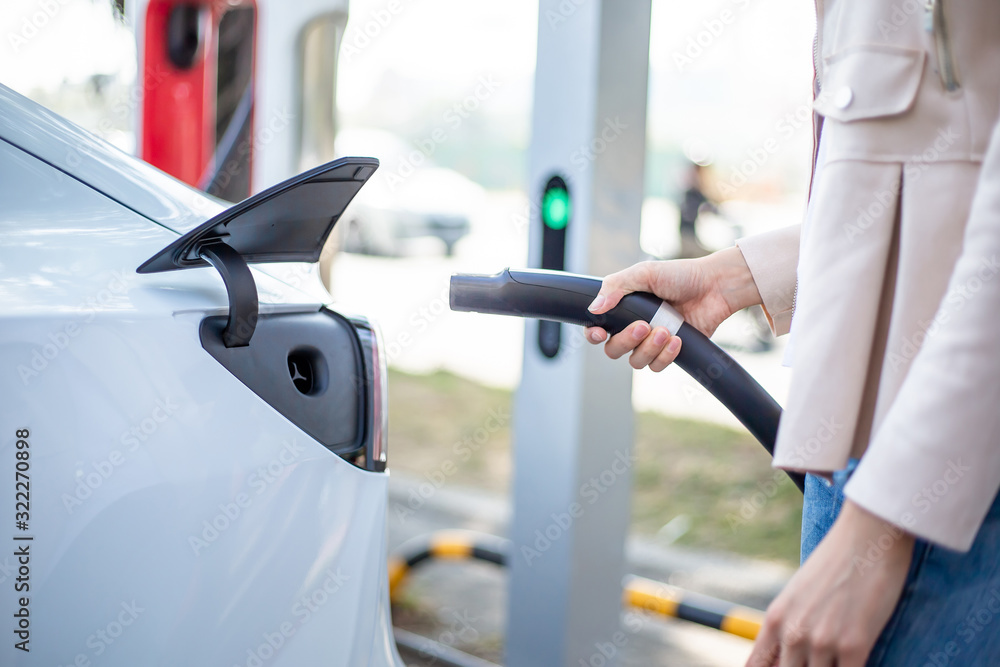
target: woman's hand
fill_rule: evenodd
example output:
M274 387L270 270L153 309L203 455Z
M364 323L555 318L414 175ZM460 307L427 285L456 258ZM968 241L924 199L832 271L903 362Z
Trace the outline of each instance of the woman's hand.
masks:
M863 667L881 632L890 618L902 592L913 552L914 537L902 529L891 525L847 499L840 515L827 535L768 609L764 625L746 667ZM873 558L872 544L878 545L878 556Z
M626 294L639 291L650 292L671 303L688 323L710 336L723 320L739 310L762 302L741 251L734 247L697 259L642 262L605 278L599 294L589 309L596 314L604 313L616 306ZM656 373L666 368L676 357L682 342L662 326L652 330L647 322L637 321L607 341L605 351L610 358L617 359L631 351L629 362L636 370L647 365ZM587 340L596 345L606 340L608 334L598 326L586 329Z

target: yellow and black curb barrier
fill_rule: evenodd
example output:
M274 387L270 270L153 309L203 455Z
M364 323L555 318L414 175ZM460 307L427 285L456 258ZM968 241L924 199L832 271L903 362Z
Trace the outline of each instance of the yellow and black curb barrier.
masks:
M642 577L632 576L626 578L623 595L623 600L626 607L695 623L748 639L755 640L765 617L762 611L707 596L694 593L660 582Z
M628 576L624 582L623 602L626 607L666 617L684 620L752 640L756 638L764 619L764 612L711 597L686 591L677 587L638 576ZM391 555L388 562L390 598L395 601L410 571L422 563L433 560L477 560L489 562L502 567L506 565L509 542L498 537L467 531L442 531L412 539L405 543Z

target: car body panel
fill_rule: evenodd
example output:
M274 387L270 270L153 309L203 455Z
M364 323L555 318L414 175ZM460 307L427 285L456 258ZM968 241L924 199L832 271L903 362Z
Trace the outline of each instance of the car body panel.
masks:
M102 140L55 113L0 84L0 137L66 173L77 177L121 204L162 225L180 233L188 231L226 208L227 203L208 196Z
M5 90L0 101L0 349L0 393L5 399L0 415L0 494L13 514L15 443L19 429L30 431L30 521L27 531L10 530L30 541L31 653L16 650L10 636L0 647L0 665L44 665L89 664L122 665L394 666L400 664L391 640L385 565L386 474L367 472L335 455L283 417L205 352L197 333L204 317L227 313L227 296L221 277L210 267L160 274L136 275L139 264L208 217L199 213L198 193L172 181L164 195L161 177L148 177L149 169L46 112L23 130L10 130L35 112L22 101L8 114L10 92ZM321 301L255 268L262 313L296 312L321 307ZM12 594L18 563L10 547L0 557L0 614L13 619L19 602ZM58 154L81 147L81 164L59 166ZM202 196L208 214L221 206Z

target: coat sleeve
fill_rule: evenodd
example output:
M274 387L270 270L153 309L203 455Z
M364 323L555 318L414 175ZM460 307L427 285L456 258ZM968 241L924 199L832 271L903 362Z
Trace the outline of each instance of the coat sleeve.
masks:
M994 129L974 196L960 256L934 320L929 323L921 346L895 400L845 489L846 495L860 506L922 538L959 551L968 551L1000 487L1000 238L1000 124Z
M756 286L762 298L763 306L774 335L781 335L788 333L795 304L796 275L799 253L800 224L740 239L735 243L740 249L749 268Z

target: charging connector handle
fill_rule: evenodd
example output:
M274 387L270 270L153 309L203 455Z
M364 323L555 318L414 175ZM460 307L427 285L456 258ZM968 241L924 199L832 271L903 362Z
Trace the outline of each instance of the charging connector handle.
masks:
M495 275L456 274L451 277L450 304L452 310L515 316L603 328L611 334L618 333L634 321L643 320L654 326L664 326L682 340L682 346L675 363L703 386L729 410L772 455L782 408L742 366L701 332L686 322L671 305L651 293L631 293L622 298L616 308L598 316L586 310L600 290L602 279L555 271L506 269ZM804 488L804 480L801 474L789 473L799 489Z

